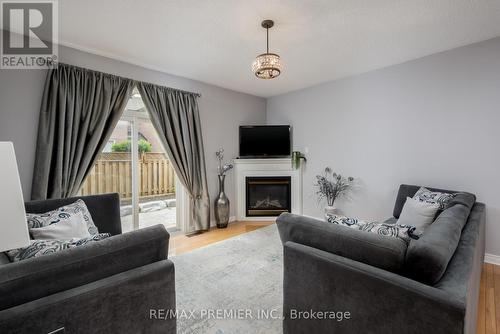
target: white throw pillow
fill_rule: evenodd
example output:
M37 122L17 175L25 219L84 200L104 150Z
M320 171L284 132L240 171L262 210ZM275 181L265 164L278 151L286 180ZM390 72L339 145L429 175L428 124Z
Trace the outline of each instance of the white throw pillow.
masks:
M418 200L407 197L407 198L399 218L397 224L404 225L415 226L417 234L421 233L435 220L435 216L439 209L439 204L433 203L422 202Z
M84 201L80 199L75 202L71 204L61 207L55 210L44 213L27 213L26 217L27 217L28 228L31 229L35 228L39 228L62 222L66 220L70 220L72 216L80 212L83 215L84 221L88 229L88 231L91 235L95 235L99 233L97 228L94 223L90 213Z
M66 219L56 223L46 226L38 228L33 228L29 230L31 234L35 240L46 239L61 239L59 240L77 238L79 239L84 238L92 236L91 235L88 230L87 224L85 220L82 212L76 212Z

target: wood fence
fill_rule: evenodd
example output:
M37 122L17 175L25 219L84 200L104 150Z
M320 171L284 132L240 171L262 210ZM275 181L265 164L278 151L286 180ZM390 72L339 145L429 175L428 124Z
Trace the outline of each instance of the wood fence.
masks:
M92 169L80 191L80 195L90 195L114 192L119 193L122 200L132 198L132 163L130 153L102 153ZM139 197L152 197L168 195L175 193L175 177L174 171L167 157L162 153L144 153L140 156L138 169L139 177Z

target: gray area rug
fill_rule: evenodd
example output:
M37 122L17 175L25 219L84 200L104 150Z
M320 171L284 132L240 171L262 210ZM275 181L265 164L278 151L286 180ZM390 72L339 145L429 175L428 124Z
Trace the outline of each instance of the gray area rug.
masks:
M276 225L272 225L183 254L171 258L175 265L176 277L176 294L178 315L177 332L181 334L188 333L230 333L234 334L261 333L282 333L282 251L282 247Z

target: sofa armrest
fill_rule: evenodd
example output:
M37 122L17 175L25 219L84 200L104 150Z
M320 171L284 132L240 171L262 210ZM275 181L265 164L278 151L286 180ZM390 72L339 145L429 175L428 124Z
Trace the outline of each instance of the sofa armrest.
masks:
M162 224L114 236L97 242L93 242L86 245L65 250L56 253L5 265L0 267L0 310L4 309L85 284L141 266L166 259L168 251L169 235Z
M334 332L359 334L365 332L368 327L371 333L388 333L431 334L462 333L464 324L465 301L447 292L381 269L317 249L291 242L286 242L284 249L284 333L330 333ZM349 319L311 319L297 318L299 311L349 312Z
M175 283L174 264L169 260L163 260L127 271L88 284L54 294L14 307L0 311L0 333L15 333L19 334L38 333L48 333L64 327L64 333L119 333L123 334L132 333L167 333L176 334L176 317L156 318L151 316L153 310L175 311Z
M277 224L280 236L283 243L290 241L320 249L324 251L342 256L387 270L395 272L400 272L403 270L407 245L403 240L397 238L385 236L373 233L365 232L303 216L286 213L279 216L277 220Z

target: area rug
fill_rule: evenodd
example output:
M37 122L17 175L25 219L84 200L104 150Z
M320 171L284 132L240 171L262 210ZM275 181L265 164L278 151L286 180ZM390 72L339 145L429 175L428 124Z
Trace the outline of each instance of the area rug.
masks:
M265 333L282 333L282 274L283 267L282 247L275 224L250 232L171 258L175 265L177 312L178 319L177 326L179 334L195 333L234 334Z

